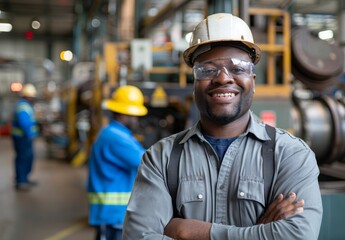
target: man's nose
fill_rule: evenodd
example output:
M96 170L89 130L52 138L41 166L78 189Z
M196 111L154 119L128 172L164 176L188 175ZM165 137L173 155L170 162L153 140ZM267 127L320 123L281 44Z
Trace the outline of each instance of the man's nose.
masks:
M223 81L227 82L230 81L234 81L233 75L231 73L224 65L223 67L219 69L219 71L215 80L221 82L219 81Z

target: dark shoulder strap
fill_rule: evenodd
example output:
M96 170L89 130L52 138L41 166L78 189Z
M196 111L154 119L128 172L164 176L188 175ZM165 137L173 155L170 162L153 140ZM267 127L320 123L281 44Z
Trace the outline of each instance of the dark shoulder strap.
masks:
M275 128L271 126L266 124L265 127L266 131L270 138L270 140L263 142L262 150L263 164L264 187L264 190L266 206L268 206L269 202L268 204L269 194L271 189L275 167L274 153L275 145Z
M177 217L178 215L176 207L176 199L178 184L179 176L178 178L179 170L179 166L180 158L183 148L184 145L179 143L183 138L185 135L186 130L182 132L178 133L174 141L170 155L169 161L167 169L167 183L172 200L172 205L174 209L174 217Z

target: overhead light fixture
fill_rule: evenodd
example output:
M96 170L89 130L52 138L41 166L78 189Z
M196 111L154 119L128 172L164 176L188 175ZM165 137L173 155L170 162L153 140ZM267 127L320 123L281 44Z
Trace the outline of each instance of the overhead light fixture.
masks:
M101 21L97 18L93 18L91 22L91 24L93 28L97 28L101 25Z
M157 15L158 13L158 9L156 8L150 8L148 11L148 16L151 16L152 17Z
M326 31L321 31L318 33L318 37L322 40L328 40L332 39L334 35L332 30L324 30Z
M68 62L72 60L73 58L73 53L69 50L64 51L60 52L60 58L62 61L66 61Z
M12 25L9 23L0 23L0 32L10 32L12 29Z
M33 20L31 24L31 27L36 30L39 29L41 24L40 23L38 20Z

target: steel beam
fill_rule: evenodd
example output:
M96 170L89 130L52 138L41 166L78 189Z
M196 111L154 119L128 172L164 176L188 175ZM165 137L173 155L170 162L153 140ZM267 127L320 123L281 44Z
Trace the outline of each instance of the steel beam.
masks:
M191 2L191 0L181 0L177 1L171 1L168 3L162 8L160 10L156 16L152 17L148 17L144 19L142 28L140 30L140 36L146 37L149 32L152 29L161 23L165 20L168 19L174 15L174 14L182 9L187 6L187 4Z

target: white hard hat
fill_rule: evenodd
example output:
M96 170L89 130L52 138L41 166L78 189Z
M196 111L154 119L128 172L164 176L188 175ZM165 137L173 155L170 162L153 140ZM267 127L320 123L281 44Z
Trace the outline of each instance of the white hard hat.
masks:
M193 66L194 61L197 56L211 49L210 43L221 43L225 44L230 42L235 43L242 43L241 45L249 52L253 62L255 64L259 61L260 57L261 50L255 43L250 29L248 25L240 18L228 13L217 13L209 16L203 20L195 27L193 31L191 40L189 45L190 47L184 51L183 56L185 61L189 66Z
M26 97L32 97L32 98L37 96L37 91L35 87L33 86L35 85L29 84L25 84L23 87L22 91L21 92L21 96Z

